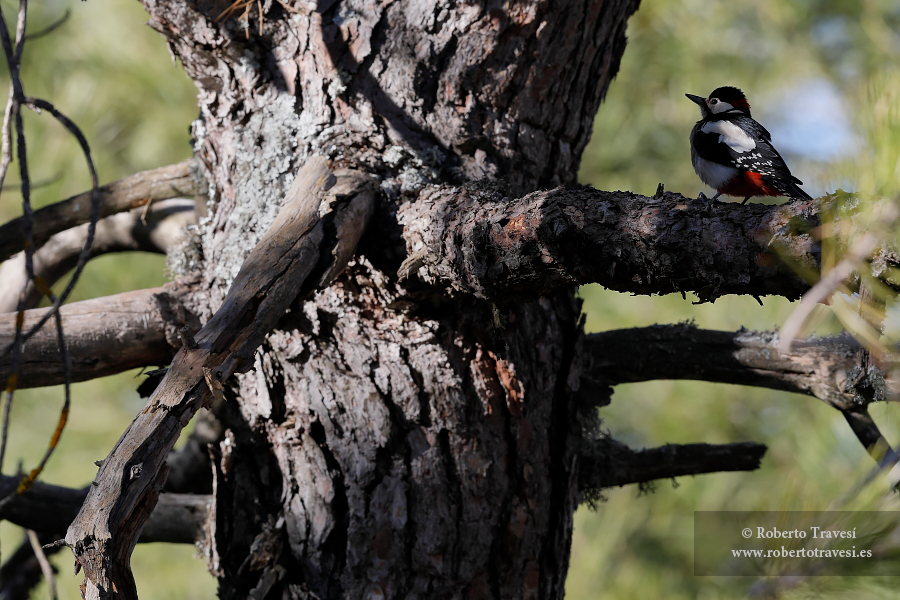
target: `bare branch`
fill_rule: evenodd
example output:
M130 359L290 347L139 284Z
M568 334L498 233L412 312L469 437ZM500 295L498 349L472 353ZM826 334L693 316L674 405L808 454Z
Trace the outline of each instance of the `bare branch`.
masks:
M38 562L45 581L47 581L50 593L51 600L57 600L56 582L53 568L45 555L41 544L35 531L28 529L26 534L35 556Z
M593 442L592 448L583 455L580 469L579 484L582 490L610 488L635 483L645 483L659 479L665 479L688 475L730 471L746 471L758 469L766 449L765 445L749 442L716 445L702 443L681 445L671 444L652 449L634 450L608 437Z
M42 580L42 569L29 540L26 538L13 553L11 553L0 568L0 597L4 600L29 600L32 591ZM38 541L42 544L47 544L59 539L59 533L47 532L37 532ZM45 549L45 555L50 555L58 552L58 548Z
M84 381L143 366L168 364L177 346L176 329L186 324L195 329L199 329L199 320L185 309L181 299L191 292L190 282L174 282L163 287L126 293L64 305L60 310L72 364L72 381ZM24 346L18 370L18 388L56 385L62 383L64 375L59 353L56 332L42 329ZM0 349L14 340L16 313L0 314ZM25 312L25 328L36 322L50 309L31 309ZM11 372L11 356L0 356L0 378L7 378Z
M76 517L92 485L81 489L74 489L37 482L27 491L14 497L0 512L0 518L25 528L41 532L63 533ZM210 495L176 494L162 494L139 539L143 543L154 542L193 543L203 537L203 527L212 499ZM13 493L20 481L19 477L3 476L0 482L0 494L7 495Z
M78 517L69 528L66 539L75 554L76 564L85 570L85 598L100 598L115 588L118 598L132 599L138 596L130 569L130 556L139 533L157 501L165 476L164 461L180 432L200 407L208 403L213 395L203 378L204 370L210 372L218 383L251 365L256 349L295 299L327 283L343 269L354 250L373 209L374 193L365 175L344 173L326 201L324 197L335 181L324 158L314 156L301 168L274 223L244 262L221 307L195 337L198 348L180 350L160 385L123 435L102 466Z
M809 288L809 283L795 274L792 267L818 274L820 249L811 232L819 223L818 201L791 201L778 207L759 204L715 203L710 210L705 203L668 192L652 198L624 192L605 192L585 187L562 187L509 200L495 187L483 183L460 187L429 187L414 201L401 206L398 214L409 256L400 269L401 279L416 274L421 280L496 301L543 295L555 289L595 282L614 290L643 294L693 291L704 301L727 294L780 295L794 300Z
M104 218L97 223L95 238L90 250L90 258L114 252L136 251L165 253L184 236L186 226L196 222L193 199L172 199L155 202L146 222L142 221L141 208ZM47 286L51 286L76 265L87 236L88 223L53 235L34 255L34 272ZM44 296L33 282L26 284L25 259L24 253L20 252L0 265L0 279L3 283L0 293L0 313L16 311L20 292L25 288L25 308L35 308Z
M200 190L195 159L190 159L177 164L138 173L99 188L100 202L100 216L104 217L143 206L147 202L194 195ZM79 225L89 222L91 192L86 192L34 212L34 231L33 235L35 247L43 245L52 235ZM24 230L24 217L20 217L0 226L0 259L5 260L23 249L25 243Z
M900 458L887 441L867 411L866 406L842 411L843 416L860 442L874 460L879 463L881 469L892 467Z
M66 23L69 19L71 15L71 11L67 8L60 17L49 25L35 32L31 33L25 35L25 41L31 41L43 37L51 33Z
M581 351L588 354L592 370L606 378L613 384L663 379L690 379L770 388L813 396L840 410L855 409L872 401L871 387L884 387L884 382L880 370L873 366L865 373L860 372L856 359L857 344L848 336L797 341L789 352L779 351L778 333L741 331L735 333L700 329L684 324L611 331L587 336Z

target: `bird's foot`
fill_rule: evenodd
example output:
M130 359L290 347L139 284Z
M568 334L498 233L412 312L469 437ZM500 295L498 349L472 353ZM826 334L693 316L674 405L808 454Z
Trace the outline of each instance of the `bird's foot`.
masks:
M708 198L703 192L700 192L697 199L699 201L703 204L704 210L707 212L715 212L715 203L717 196L712 198Z

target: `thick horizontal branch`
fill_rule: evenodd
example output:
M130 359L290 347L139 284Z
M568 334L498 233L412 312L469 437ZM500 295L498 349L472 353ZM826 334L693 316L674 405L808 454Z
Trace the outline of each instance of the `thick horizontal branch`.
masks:
M767 446L758 443L748 442L715 445L702 443L681 445L671 444L652 449L634 450L608 437L595 441L595 447L582 458L579 481L582 490L594 490L681 476L730 471L746 471L758 469Z
M91 258L110 253L133 251L165 253L184 237L187 225L196 223L193 199L170 199L155 202L145 215L142 208L104 218L98 222L90 253ZM88 223L53 235L33 256L33 266L35 275L51 286L75 266L88 235ZM26 308L35 308L44 296L33 283L26 283L25 252L20 252L0 265L0 313L16 311L21 290L26 287Z
M117 598L130 599L138 597L130 567L130 558L137 536L155 506L165 477L165 458L181 432L199 408L222 396L222 383L236 371L250 369L257 348L296 298L325 285L344 269L355 248L373 210L374 192L365 174L349 172L333 176L324 158L314 156L301 168L275 220L243 264L221 306L193 340L179 351L158 387L105 460L77 518L68 529L66 539L85 575L84 596L91 599L105 597L114 589Z
M81 489L74 489L37 482L30 489L15 497L0 510L0 518L27 529L63 534L77 515L91 486ZM203 528L212 498L208 495L176 494L162 494L140 537L139 542L193 543L203 538ZM19 477L3 476L0 482L0 498L13 494L20 481Z
M873 366L862 373L856 359L858 347L849 337L819 338L795 342L789 352L778 351L778 333L741 331L735 333L700 329L686 324L679 324L612 331L585 336L582 349L589 361L587 369L593 374L600 375L613 384L663 379L686 379L764 387L814 396L834 407L843 410L859 407L872 400L870 390L885 385L880 371Z
M796 275L793 266L814 274L819 270L819 246L810 232L819 224L818 201L792 201L779 206L715 202L710 206L671 192L650 198L626 192L606 192L586 187L568 187L536 192L517 199L507 199L498 189L478 185L428 188L415 201L402 205L399 212L409 256L401 268L401 278L414 275L427 282L497 301L516 297L545 295L558 287L597 283L614 290L643 294L692 291L706 301L725 294L776 295L796 299L808 288L810 284Z
M194 332L199 328L199 320L183 306L182 298L191 292L190 281L178 281L159 288L130 292L63 305L60 310L67 346L72 365L72 382L85 381L139 367L168 364L179 345L176 331L185 325ZM19 389L63 384L63 371L55 330L46 326L24 344L17 372ZM16 313L0 313L0 353L14 341ZM25 310L25 329L35 324L48 309ZM0 379L5 381L10 373L11 353L0 354Z
M105 217L142 206L149 202L166 199L192 196L201 191L197 165L193 158L177 164L138 173L100 187L100 218ZM86 223L90 220L91 192L89 191L35 211L33 226L33 241L36 248L42 246L52 235ZM0 262L7 259L25 248L24 217L20 217L0 226Z

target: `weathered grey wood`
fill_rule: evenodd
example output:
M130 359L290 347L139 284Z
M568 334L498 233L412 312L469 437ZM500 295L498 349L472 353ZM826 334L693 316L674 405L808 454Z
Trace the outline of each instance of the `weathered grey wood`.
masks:
M139 207L151 201L194 195L202 190L201 179L197 171L197 163L193 158L180 163L138 173L100 187L100 218ZM89 191L35 211L34 216L33 242L36 248L42 246L53 234L90 222L91 192ZM0 226L0 260L5 260L23 249L25 244L23 225L24 217L20 217Z
M162 287L126 293L64 305L61 309L68 350L72 364L72 382L84 381L144 366L168 364L180 344L177 340L176 330L186 325L195 330L199 328L198 318L185 308L184 301L192 291L189 280L182 280ZM17 372L19 389L63 384L63 370L55 330L45 327L24 344ZM9 346L14 338L16 313L0 313L0 353ZM32 309L25 312L25 329L37 322L48 309ZM9 374L11 356L6 353L0 355L0 375L4 380Z
M79 566L85 570L86 598L137 598L137 594L130 570L130 555L141 529L154 508L166 474L165 459L181 431L198 409L212 400L212 393L204 381L204 369L212 369L218 381L226 381L235 370L250 367L247 362L269 330L303 289L307 279L332 268L333 258L327 254L338 242L325 229L325 221L340 221L344 208L349 205L357 228L334 227L349 239L343 242L355 246L366 220L356 218L360 204L372 206L372 191L361 187L350 197L332 203L320 213L323 198L335 180L324 158L314 156L300 170L278 216L244 264L218 312L196 335L196 348L181 348L162 382L103 463L77 519L69 527L66 538Z
M141 251L165 254L184 238L187 225L196 224L193 199L170 199L154 202L151 209L144 213L145 207L107 217L98 221L90 253L90 258L114 252ZM52 235L33 255L34 276L41 278L47 286L51 286L74 267L86 240L89 224L84 224ZM26 297L25 308L37 307L43 295L32 282L26 284L25 253L20 252L0 264L0 313L17 311L19 295L24 287Z
M865 373L860 372L857 359L858 343L848 336L797 340L789 352L780 351L778 333L745 331L731 332L706 330L683 324L610 331L586 336L581 347L587 371L611 384L627 383L663 379L688 379L771 388L813 396L840 410L856 409L873 400L860 395L863 388L882 389L880 400L889 400L888 389L897 387L897 382L885 383L882 371L874 365Z

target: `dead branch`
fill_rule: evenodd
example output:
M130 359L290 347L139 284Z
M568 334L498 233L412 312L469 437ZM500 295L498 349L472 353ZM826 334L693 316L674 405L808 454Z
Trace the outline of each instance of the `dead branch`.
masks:
M765 445L751 442L724 444L672 444L650 449L634 450L608 437L593 442L592 448L585 452L580 466L579 485L582 490L607 488L690 475L730 471L747 471L759 468L761 460L767 449Z
M54 568L50 563L42 548L42 542L39 541L37 534L34 530L28 529L26 535L32 547L34 555L38 562L44 579L47 583L49 588L49 592L51 600L58 600L56 587L55 572Z
M198 318L185 309L182 299L192 291L189 281L168 283L165 287L131 292L64 305L60 310L66 333L66 342L71 356L73 381L84 381L138 367L165 364L170 361L178 346L176 330L185 325L199 330ZM64 375L55 331L44 328L37 333L24 345L17 371L19 389L62 384ZM6 348L14 340L16 313L0 314L0 349ZM50 308L25 311L25 327L38 322ZM0 378L6 379L11 373L11 355L0 355Z
M819 201L791 201L778 207L759 204L715 203L710 210L705 203L670 192L649 198L626 192L606 192L584 187L563 187L533 193L517 199L508 199L498 187L483 183L459 187L430 187L398 210L409 257L400 268L400 279L415 275L424 281L500 302L543 295L557 288L596 282L612 290L643 294L693 291L704 301L728 294L779 295L795 300L810 286L792 268L818 273L820 247L810 232L819 224Z
M134 251L165 253L183 238L187 225L196 223L193 199L171 199L156 202L146 219L142 219L142 208L104 218L97 223L95 237L90 250L90 259L108 253ZM35 276L41 278L47 286L51 286L76 265L87 236L89 224L85 224L53 235L33 256ZM44 296L32 281L26 285L25 256L23 251L0 264L0 279L3 283L0 293L0 313L16 311L20 291L26 286L25 308L35 308Z
M12 499L9 503L0 510L0 518L27 529L58 534L65 531L76 517L92 485L79 490L37 482L28 490ZM182 543L193 543L202 538L202 533L211 500L210 495L176 494L162 494L139 538L140 543L159 542ZM21 477L3 476L0 480L0 490L3 496L13 494L20 481Z
M789 352L779 351L777 333L741 331L735 333L700 329L683 324L610 331L586 336L581 350L588 355L592 371L612 384L646 381L660 379L690 379L770 388L813 396L840 410L856 409L872 401L871 393L864 396L859 392L872 386L873 377L883 383L880 370L872 366L867 373L860 373L856 359L857 344L848 336L797 341Z
M325 158L313 157L301 168L274 223L244 262L221 307L195 337L197 348L182 348L173 361L164 379L104 462L79 514L65 536L75 555L77 565L85 570L85 597L91 599L114 597L132 600L138 596L130 568L130 557L137 537L155 505L166 474L164 462L180 432L202 405L210 403L218 387L236 371L250 368L256 349L295 299L326 284L346 266L373 209L374 193L365 175L341 173L336 186Z
M62 320L58 311L73 290L86 263L99 213L99 183L88 142L79 127L47 100L25 96L20 76L21 60L24 48L27 10L27 0L19 0L15 45L14 51L3 13L0 9L0 37L10 76L10 101L4 121L2 151L0 162L0 190L12 156L8 116L12 117L15 127L23 215L21 226L26 278L40 286L42 281L35 278L33 267L34 231L33 213L30 197L31 190L24 127L21 112L22 106L27 106L39 113L44 109L75 138L81 148L91 180L90 207L88 214L88 231L85 242L70 279L61 294L57 297L46 285L44 291L52 303L52 307L28 333L22 333L20 319L16 322L10 367L11 374L7 380L2 429L0 433L0 471L3 464L7 446L10 417L15 390L22 345L43 323L53 317L56 328L58 349L63 367L64 401L53 435L38 465L23 478L18 487L19 492L27 490L41 473L56 447L67 420L70 405L71 361L65 342ZM19 318L24 316L24 296L22 296L17 307ZM8 496L0 504L8 502Z
M200 189L195 159L190 159L180 163L138 173L100 187L100 217L105 217L142 206L148 202L195 195ZM90 222L91 192L85 192L33 212L33 240L36 248L42 246L53 234ZM23 249L25 245L24 217L20 217L0 226L0 260L5 260Z
M880 431L865 406L842 410L842 414L859 441L869 454L879 465L883 469L893 467L900 458Z
M8 555L0 568L0 597L4 600L30 600L32 591L43 579L42 569L30 542L26 537L15 551ZM42 544L48 544L60 538L60 533L37 532L38 541ZM52 555L59 551L59 548L47 548L44 555Z

